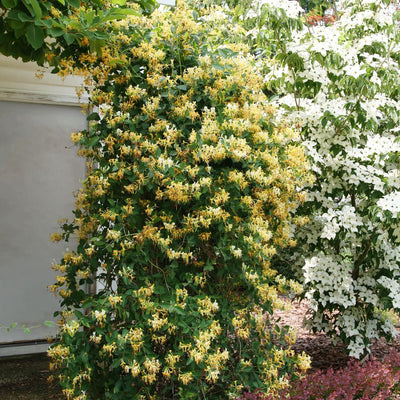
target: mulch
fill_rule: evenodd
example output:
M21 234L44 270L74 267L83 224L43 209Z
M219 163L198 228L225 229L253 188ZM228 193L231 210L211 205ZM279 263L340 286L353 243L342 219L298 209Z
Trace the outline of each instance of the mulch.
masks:
M343 344L333 345L329 337L322 333L316 334L310 332L303 327L303 321L306 315L308 309L308 305L307 301L294 301L289 306L291 310L285 311L277 311L274 315L280 318L279 324L283 326L287 325L296 329L297 333L297 339L292 348L299 353L304 352L308 354L312 361L311 372L319 369L326 370L330 367L334 369L338 369L346 366L350 359L346 353ZM371 351L371 357L377 360L382 361L386 358L393 349L400 351L400 335L392 342L388 343L385 339L381 339L373 344Z
M0 400L57 400L66 399L61 394L61 389L57 383L49 384L47 379L50 375L49 360L45 353L5 358L0 358Z

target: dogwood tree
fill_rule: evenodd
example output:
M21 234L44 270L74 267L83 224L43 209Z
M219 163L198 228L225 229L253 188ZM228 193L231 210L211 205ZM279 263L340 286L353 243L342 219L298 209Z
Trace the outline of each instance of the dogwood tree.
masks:
M265 82L271 93L277 95L275 102L278 110L301 131L304 145L311 160L316 181L309 189L307 201L299 212L311 216L310 222L297 232L298 246L290 261L299 267L312 311L309 323L314 330L323 331L335 339L342 338L352 356L359 357L368 350L372 340L382 336L392 338L396 332L385 310L400 310L400 175L399 170L400 152L399 131L400 105L399 82L400 38L396 5L389 1L349 0L331 12L331 23L301 24L301 8L297 2L268 0L255 3L243 20L249 29L248 35L269 57L263 58L267 71Z

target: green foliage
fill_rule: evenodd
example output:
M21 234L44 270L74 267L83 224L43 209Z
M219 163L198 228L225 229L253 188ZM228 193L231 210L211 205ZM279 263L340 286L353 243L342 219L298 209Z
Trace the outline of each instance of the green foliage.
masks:
M8 332L15 329L19 329L23 330L26 334L30 334L32 329L38 328L42 326L40 325L31 326L29 327L24 324L19 324L16 322L14 322L9 325L10 326L5 326L1 324L0 325L0 329L6 329L7 331ZM49 321L45 321L44 324L44 325L48 327L52 327L54 326L53 322Z
M323 15L326 10L326 9L330 8L331 4L333 4L336 2L333 0L300 0L299 2L301 6L305 11L305 12L309 12L313 11L318 13L319 14Z
M76 235L80 238L76 250L66 253L56 269L60 273L53 288L62 298L60 344L53 346L49 353L59 371L64 392L69 399L235 399L244 387L268 389L285 387L289 376L300 375L308 366L308 357L295 355L290 348L294 333L276 326L269 317L280 304L278 291L291 284L278 278L269 262L278 249L293 244L290 213L304 197L300 189L308 180L307 163L295 132L276 121L273 109L261 91L262 79L245 46L230 43L213 50L208 44L208 36L217 28L204 21L196 21L190 11L178 6L174 13L156 13L150 18L132 16L123 21L112 23L112 46L105 47L100 55L80 59L76 65L66 61L60 68L60 74L72 70L85 73L92 86L91 103L98 111L89 116L90 129L72 135L81 155L90 159L88 176L76 198L75 221L63 224L63 238ZM84 290L95 278L97 293ZM141 32L139 42L131 32Z
M0 0L0 53L27 61L34 61L41 65L45 62L47 54L55 48L71 52L71 48L79 48L84 43L88 42L90 51L100 51L108 36L106 31L107 21L124 18L128 15L137 12L132 9L133 5L138 4L146 12L151 11L155 5L155 0L144 0L132 2L117 0L90 0L86 1L74 0L51 0L47 1L29 0Z

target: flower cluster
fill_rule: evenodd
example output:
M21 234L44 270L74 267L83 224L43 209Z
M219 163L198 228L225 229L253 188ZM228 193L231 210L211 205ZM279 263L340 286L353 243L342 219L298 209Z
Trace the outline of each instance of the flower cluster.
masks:
M76 249L65 254L57 269L60 275L53 289L61 295L64 309L73 311L71 319L61 322L60 344L49 352L60 369L61 384L71 400L84 395L89 399L132 399L234 399L245 386L261 385L265 391L288 385L289 374L303 375L306 363L290 349L292 335L285 330L275 329L269 317L278 303L277 292L290 284L282 279L275 281L276 272L270 267L271 259L281 247L294 246L292 213L305 198L301 188L312 181L298 135L275 118L275 111L261 90L263 78L245 47L227 43L223 49L208 45L208 35L218 27L215 21L196 20L184 5L171 12L155 13L151 17L135 16L109 25L114 38L102 53L91 58L81 57L78 63L66 59L65 70L86 73L92 107L99 111L89 115L89 129L73 135L72 139L80 147L79 153L88 159L88 174L76 198L75 220L64 226L63 238L75 232L80 241ZM83 290L96 279L96 293ZM276 347L279 342L289 344L280 350Z
M251 36L254 43L265 48L264 54L273 55L263 60L266 69L265 82L269 91L275 93L278 112L301 130L303 143L309 156L316 179L309 189L304 206L297 210L298 215L310 216L310 223L299 228L297 249L289 261L300 268L308 299L312 302L313 316L310 322L315 330L323 330L334 338L340 337L347 345L351 356L359 357L368 349L372 340L380 336L391 337L396 331L381 311L390 308L399 309L400 299L398 291L400 246L398 233L400 202L399 149L398 125L400 120L399 70L400 48L400 31L393 1L345 1L335 22L328 25L303 26L300 19L295 24L285 10L292 1L281 1L282 5L268 2L262 6L257 18L263 18L263 24L257 25ZM269 37L274 49L260 39L262 35Z

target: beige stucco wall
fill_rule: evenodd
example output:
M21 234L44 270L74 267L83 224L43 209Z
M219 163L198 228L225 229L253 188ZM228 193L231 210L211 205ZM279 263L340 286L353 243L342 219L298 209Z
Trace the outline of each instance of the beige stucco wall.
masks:
M0 327L0 356L32 352L45 349L42 347L3 347L4 343L41 339L54 335L56 329L50 329L43 324L45 320L53 320L52 316L58 305L58 300L45 288L54 282L55 274L50 267L52 262L60 260L65 245L51 243L48 236L58 228L57 219L70 216L73 208L73 191L78 189L85 173L85 160L76 156L76 149L70 141L70 132L86 128L86 119L74 93L75 82L67 84L52 77L39 83L34 77L33 66L20 65L12 71L15 62L0 57L0 324L7 326L14 322L32 327L30 335L19 329L7 330ZM12 77L17 81L12 84Z
M42 338L54 333L43 325L44 321L53 319L52 315L57 306L57 300L46 289L47 285L54 283L54 274L50 268L52 262L61 258L63 250L63 245L50 243L49 235L58 228L57 219L70 216L73 208L73 191L79 187L79 181L84 175L84 161L76 156L76 150L71 144L69 138L71 131L85 126L85 119L79 108L63 106L6 102L0 102L0 321L4 326L16 322L30 326L38 326L28 335L18 328L9 332L0 328L0 342L4 342Z

